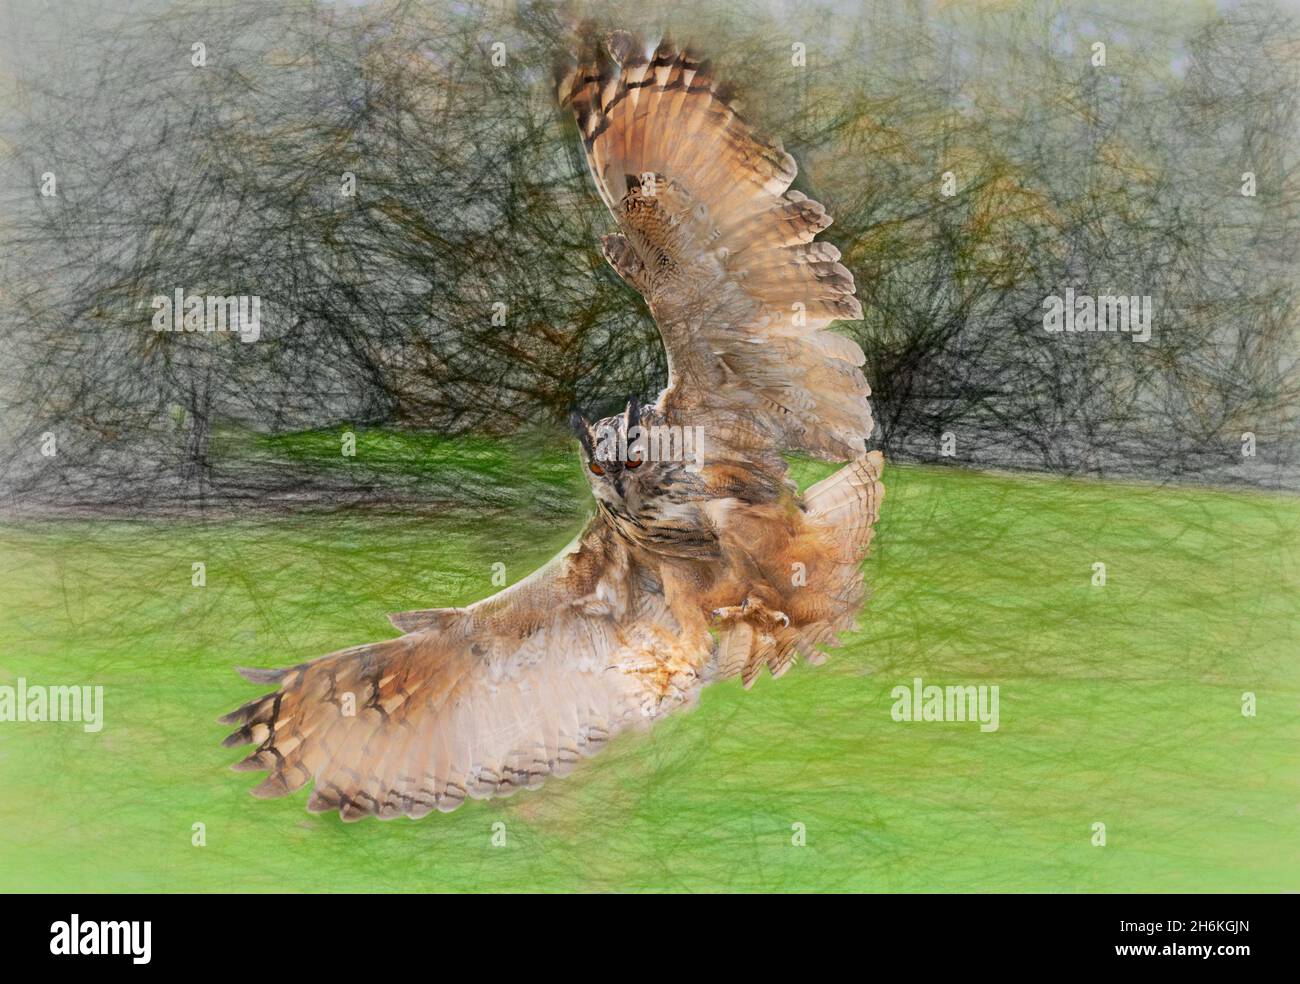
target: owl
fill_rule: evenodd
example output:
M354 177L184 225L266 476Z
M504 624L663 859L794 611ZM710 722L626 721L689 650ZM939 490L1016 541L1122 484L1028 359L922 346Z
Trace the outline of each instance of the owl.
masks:
M838 249L814 238L832 222L822 206L790 188L797 171L791 155L747 124L695 52L617 32L588 48L557 75L559 103L573 114L594 183L618 229L600 240L606 261L646 301L668 353L668 385L653 401L629 400L623 413L592 422L575 413L572 423L596 510L566 550L531 576L475 604L391 614L400 637L344 650L282 670L240 670L248 680L276 688L220 719L237 727L224 744L257 746L235 769L269 773L252 791L258 797L281 796L311 784L310 812L337 811L344 821L454 810L467 798L504 796L568 773L615 735L694 704L706 683L738 677L748 689L764 667L778 678L800 657L815 665L855 621L865 595L861 569L883 497L881 454L865 450L873 427L860 347L827 326L863 316ZM791 450L847 463L801 495L788 477L782 453Z

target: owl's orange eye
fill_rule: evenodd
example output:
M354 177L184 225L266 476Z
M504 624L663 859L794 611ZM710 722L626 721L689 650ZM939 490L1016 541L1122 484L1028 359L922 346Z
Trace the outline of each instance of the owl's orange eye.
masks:
M635 459L629 459L624 463L626 468L631 469L637 469L642 463L642 458L637 458Z
M604 469L596 461L590 461L589 466L592 473L598 476L603 476L605 473Z

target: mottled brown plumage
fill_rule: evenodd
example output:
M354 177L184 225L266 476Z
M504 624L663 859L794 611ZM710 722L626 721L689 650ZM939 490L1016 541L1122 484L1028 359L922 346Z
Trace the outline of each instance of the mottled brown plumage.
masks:
M789 189L796 165L780 146L759 136L739 117L700 60L666 42L648 47L631 35L615 34L560 76L559 101L574 112L596 186L620 228L601 242L606 259L645 299L661 330L668 356L670 383L651 407L632 401L624 414L595 423L575 422L598 511L568 549L528 579L464 609L433 609L390 616L402 637L346 650L285 670L244 672L249 679L278 687L222 719L239 727L225 742L258 746L237 768L270 772L253 793L276 797L313 783L309 810L337 809L345 820L452 810L468 797L502 796L565 773L615 734L693 702L705 682L739 676L748 688L764 665L778 677L801 655L814 664L854 621L864 593L860 570L883 495L880 454L864 450L872 425L859 347L826 329L833 320L861 318L852 280L833 246L812 239L831 222L820 205ZM786 476L781 452L788 448L850 463L800 496Z

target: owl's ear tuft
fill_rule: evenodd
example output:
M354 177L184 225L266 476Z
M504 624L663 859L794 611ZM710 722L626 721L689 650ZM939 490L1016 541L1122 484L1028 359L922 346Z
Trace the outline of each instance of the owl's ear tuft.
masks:
M641 407L639 399L635 394L629 397L625 413L626 428L630 432L633 427L640 427L641 411Z
M576 409L572 409L569 416L569 424L582 447L589 457L595 454L590 430L590 422Z

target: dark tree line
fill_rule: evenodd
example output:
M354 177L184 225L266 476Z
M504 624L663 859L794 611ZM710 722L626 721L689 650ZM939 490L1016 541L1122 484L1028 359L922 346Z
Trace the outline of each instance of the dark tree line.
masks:
M347 422L494 434L561 422L575 404L596 412L663 384L664 362L654 327L638 298L605 268L596 240L610 226L586 175L573 128L554 108L549 71L582 15L700 42L744 93L747 115L782 138L803 168L796 186L824 202L837 221L824 236L843 250L868 314L845 328L864 347L880 425L874 439L890 456L1085 472L1295 483L1296 419L1296 30L1291 18L1263 3L1199 21L1156 7L1142 32L1046 0L1003 11L933 11L928 6L864 3L857 10L686 5L562 8L546 3L390 3L364 7L228 2L162 6L68 36L61 59L20 69L5 166L12 195L4 225L3 460L11 493L73 482L112 489L152 479L201 485L211 477L213 430L228 423L271 433ZM151 330L151 298L179 287L197 294L258 294L264 303L260 339ZM1044 331L1044 298L1064 292L1151 295L1156 311L1152 339ZM40 456L41 436L57 434L59 456ZM1241 456L1245 433L1254 434L1256 458Z

